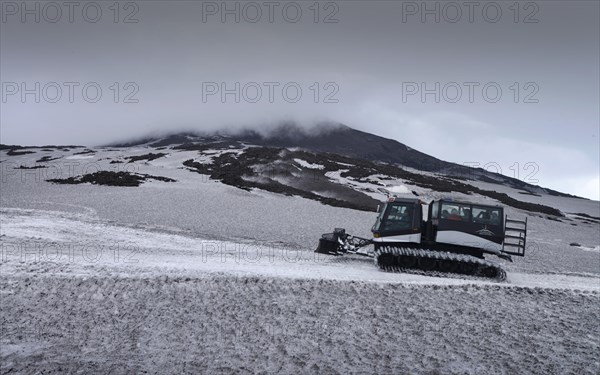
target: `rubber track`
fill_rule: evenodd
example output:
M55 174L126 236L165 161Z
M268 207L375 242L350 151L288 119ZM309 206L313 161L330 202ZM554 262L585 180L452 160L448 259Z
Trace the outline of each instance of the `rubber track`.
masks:
M471 276L482 277L499 281L506 281L506 272L498 265L492 262L467 255L439 251L391 246L384 246L376 250L374 259L377 266L386 271L391 272L404 272L421 274L433 276L443 276L449 273Z

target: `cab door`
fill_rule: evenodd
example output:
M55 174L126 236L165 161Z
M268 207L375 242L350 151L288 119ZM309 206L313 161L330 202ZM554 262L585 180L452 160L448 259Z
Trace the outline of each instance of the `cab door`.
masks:
M376 224L372 230L376 241L389 242L420 242L422 215L421 205L410 202L390 202L385 206L385 211L381 213Z

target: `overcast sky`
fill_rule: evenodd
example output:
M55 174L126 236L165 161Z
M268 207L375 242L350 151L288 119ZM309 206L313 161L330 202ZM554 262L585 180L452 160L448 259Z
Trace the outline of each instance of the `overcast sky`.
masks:
M307 124L327 119L399 141L439 158L459 163L475 163L542 186L599 200L600 180L599 122L600 10L598 1L561 1L511 2L428 2L424 10L422 2L384 1L292 2L226 2L155 1L121 2L118 12L112 1L73 5L42 2L3 2L0 28L0 71L2 86L0 142L7 144L77 144L96 145L145 135L154 131L209 130L225 127L267 127L285 119Z

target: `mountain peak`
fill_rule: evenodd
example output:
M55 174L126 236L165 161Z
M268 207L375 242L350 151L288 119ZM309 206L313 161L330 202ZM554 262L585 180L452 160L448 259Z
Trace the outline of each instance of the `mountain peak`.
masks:
M402 166L425 172L434 172L444 176L471 179L518 188L533 192L542 191L555 195L566 196L570 195L532 185L516 179L479 168L475 169L466 166L444 161L414 149L398 141L355 129L340 123L331 122L321 123L311 127L301 126L293 122L285 122L272 127L250 128L234 131L228 130L216 132L195 132L191 131L171 134L160 137L146 137L135 141L109 145L113 147L129 147L147 144L152 147L160 147L175 146L175 148L192 149L213 143L233 145L240 144L268 147L301 149L311 152L336 154L356 159Z

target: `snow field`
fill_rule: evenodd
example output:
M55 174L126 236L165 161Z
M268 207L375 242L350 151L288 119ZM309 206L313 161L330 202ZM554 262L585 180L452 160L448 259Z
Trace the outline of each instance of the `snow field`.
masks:
M158 276L146 277L116 277L100 273L92 277L58 277L46 275L23 275L0 278L2 298L2 372L56 372L69 371L126 373L131 372L172 373L198 372L209 373L454 373L469 374L492 373L560 373L595 374L598 370L598 292L576 293L564 290L471 285L456 286L383 284L326 280L315 280L219 275L198 278Z

